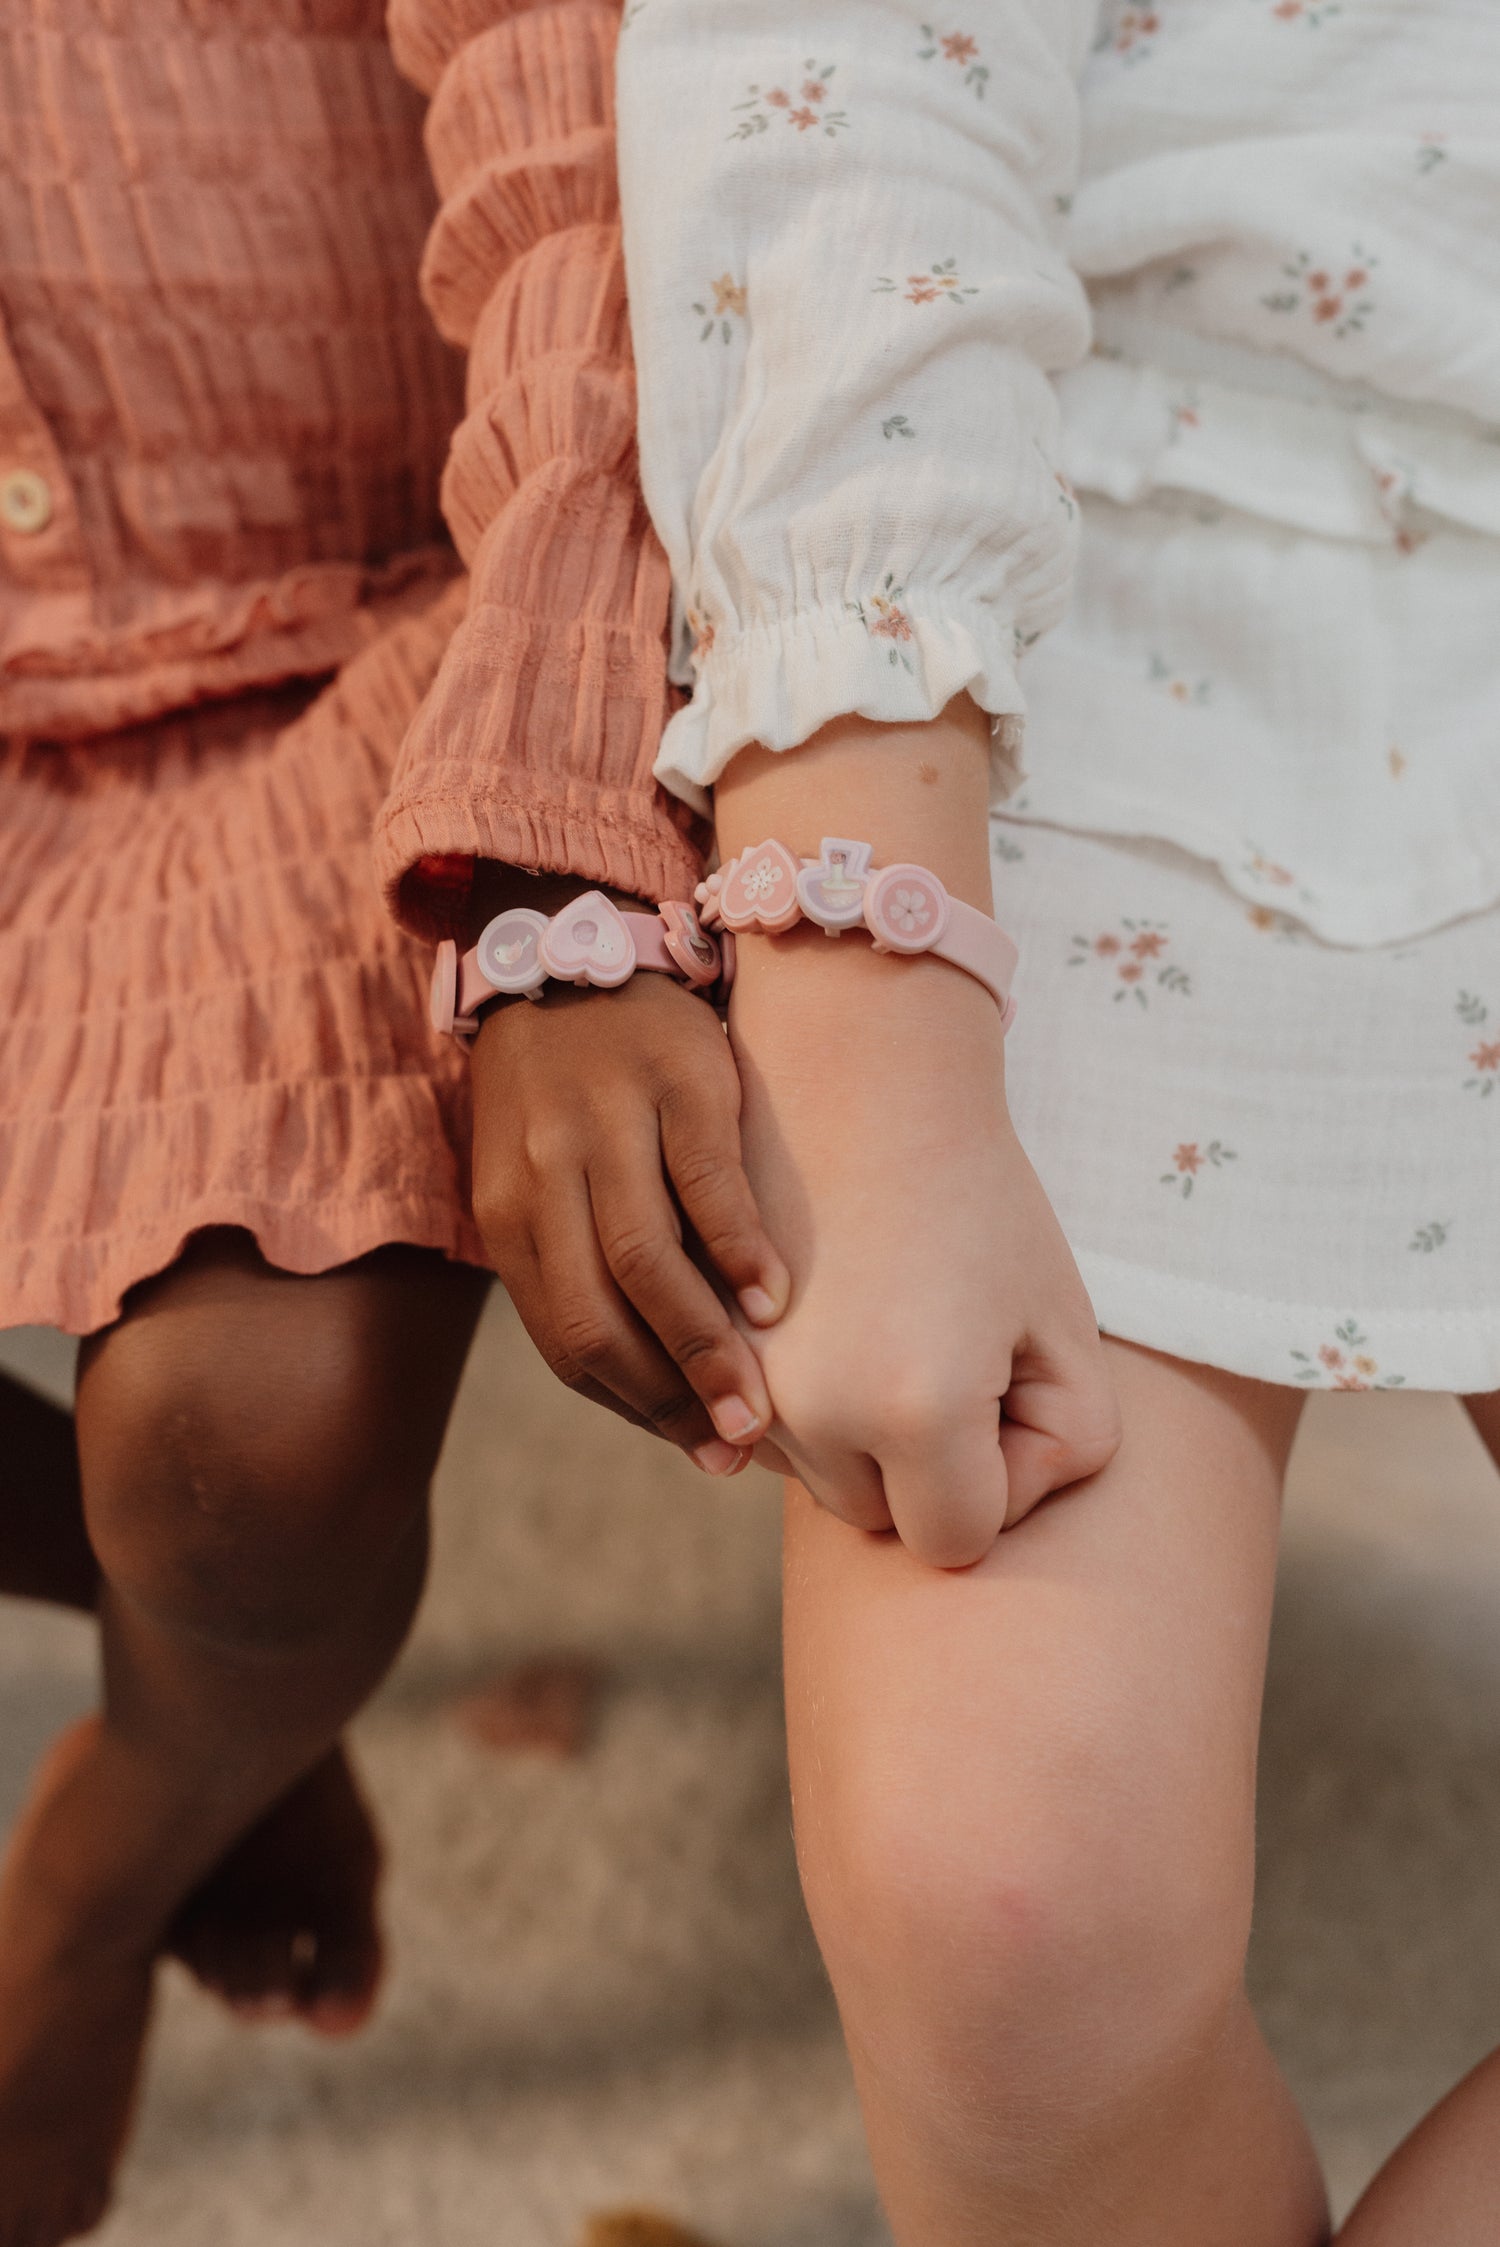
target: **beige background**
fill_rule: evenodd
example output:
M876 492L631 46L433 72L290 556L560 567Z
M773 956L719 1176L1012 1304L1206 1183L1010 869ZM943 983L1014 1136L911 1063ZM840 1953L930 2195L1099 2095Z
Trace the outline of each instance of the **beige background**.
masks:
M483 1326L438 1480L439 1547L432 1589L411 1649L358 1736L393 1842L390 1912L398 1965L380 2023L355 2045L330 2050L285 2029L239 2032L172 1972L141 2127L105 2247L568 2247L589 2209L651 2200L731 2247L882 2247L861 2141L830 2003L801 1913L790 1850L777 1696L777 1497L767 1477L716 1487L555 1387L498 1301ZM1500 1484L1455 1405L1416 1395L1315 1398L1295 1458L1267 1720L1255 1987L1273 2038L1314 2121L1342 2205L1423 2107L1500 2035ZM598 1656L610 1677L592 1752L572 1765L501 1758L471 1743L452 1720L451 1700L527 1653L561 1648ZM0 1602L0 1823L11 1817L33 1752L92 1695L91 1635L84 1624ZM32 1371L56 1373L55 1349L24 1336L8 1352L41 1349Z

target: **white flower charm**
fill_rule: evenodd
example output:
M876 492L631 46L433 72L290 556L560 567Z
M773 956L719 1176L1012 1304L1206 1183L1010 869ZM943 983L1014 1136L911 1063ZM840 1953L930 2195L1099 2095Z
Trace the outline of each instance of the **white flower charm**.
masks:
M750 868L745 876L743 885L746 896L758 901L772 895L775 888L784 878L783 869L769 860L763 859Z
M932 918L931 906L923 891L901 887L896 889L886 909L892 923L903 935L914 936L924 929Z

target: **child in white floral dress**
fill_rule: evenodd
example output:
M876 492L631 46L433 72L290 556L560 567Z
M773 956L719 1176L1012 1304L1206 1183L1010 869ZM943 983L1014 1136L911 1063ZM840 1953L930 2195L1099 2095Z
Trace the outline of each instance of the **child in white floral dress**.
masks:
M1329 2222L1316 2162L1244 1999L1256 1742L1284 1463L1308 1389L1407 1385L1461 1393L1500 1458L1500 445L1500 12L1461 0L1168 0L1101 13L1091 0L992 0L935 20L918 0L834 7L635 0L620 44L619 131L645 489L677 582L677 673L692 695L666 728L658 775L714 818L725 855L772 834L800 852L833 833L930 867L1018 938L1020 1016L1002 1061L998 1012L967 977L848 944L747 937L732 1012L749 1176L793 1279L790 1309L758 1342L777 1419L762 1456L788 1464L787 1701L802 1878L845 2022L884 2200L901 2247L1317 2247ZM1487 2239L1482 2080L1451 2106L1351 2225L1358 2247ZM530 1078L516 1109L576 1115L596 1000L497 1017ZM489 1203L507 1279L504 1182Z

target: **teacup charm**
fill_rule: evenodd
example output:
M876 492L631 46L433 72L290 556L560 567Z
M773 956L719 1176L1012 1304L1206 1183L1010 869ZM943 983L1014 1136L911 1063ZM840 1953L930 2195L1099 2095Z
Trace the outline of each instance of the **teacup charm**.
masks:
M737 933L754 930L772 934L791 926L802 916L798 893L798 863L780 842L769 841L742 854L725 868L716 901L721 925Z
M690 985L699 988L707 987L718 979L721 967L719 945L704 930L691 906L674 901L666 901L658 908L665 948Z
M833 936L862 922L863 900L872 852L871 844L827 836L822 839L820 860L805 862L797 878L797 894L804 914Z
M942 936L949 920L949 900L945 889L934 873L913 864L898 864L882 869L868 885L864 896L863 917L875 941L875 949L915 955L931 948Z
M636 956L634 941L617 907L599 891L590 891L572 901L546 925L538 953L544 971L563 981L612 988L624 983L634 971Z
M484 928L476 948L476 962L483 977L496 991L506 994L529 994L538 990L546 980L547 971L540 958L540 945L549 925L545 916L533 909L517 907L495 916Z

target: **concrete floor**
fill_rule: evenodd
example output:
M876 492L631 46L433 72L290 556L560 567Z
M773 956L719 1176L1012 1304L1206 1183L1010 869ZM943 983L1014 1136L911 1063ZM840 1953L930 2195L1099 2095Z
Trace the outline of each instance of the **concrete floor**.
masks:
M174 1971L160 2022L142 2125L104 2247L571 2247L589 2210L651 2202L730 2247L883 2247L832 2007L800 1908L790 1848L777 1694L777 1502L764 1476L717 1488L552 1385L500 1302L483 1327L439 1477L439 1548L431 1593L407 1658L358 1731L363 1763L392 1835L391 1919L397 1968L379 2024L353 2046L320 2049L290 2030L236 2031ZM1500 1484L1456 1407L1429 1396L1316 1397L1295 1460L1266 1730L1262 1877L1253 1980L1271 2035L1313 2120L1341 2206L1424 2107L1500 2033ZM527 1653L581 1651L604 1665L605 1692L590 1752L561 1762L498 1755L464 1735L453 1703ZM84 1625L0 1602L0 1825L12 1814L31 1754L93 1694L90 1634Z

